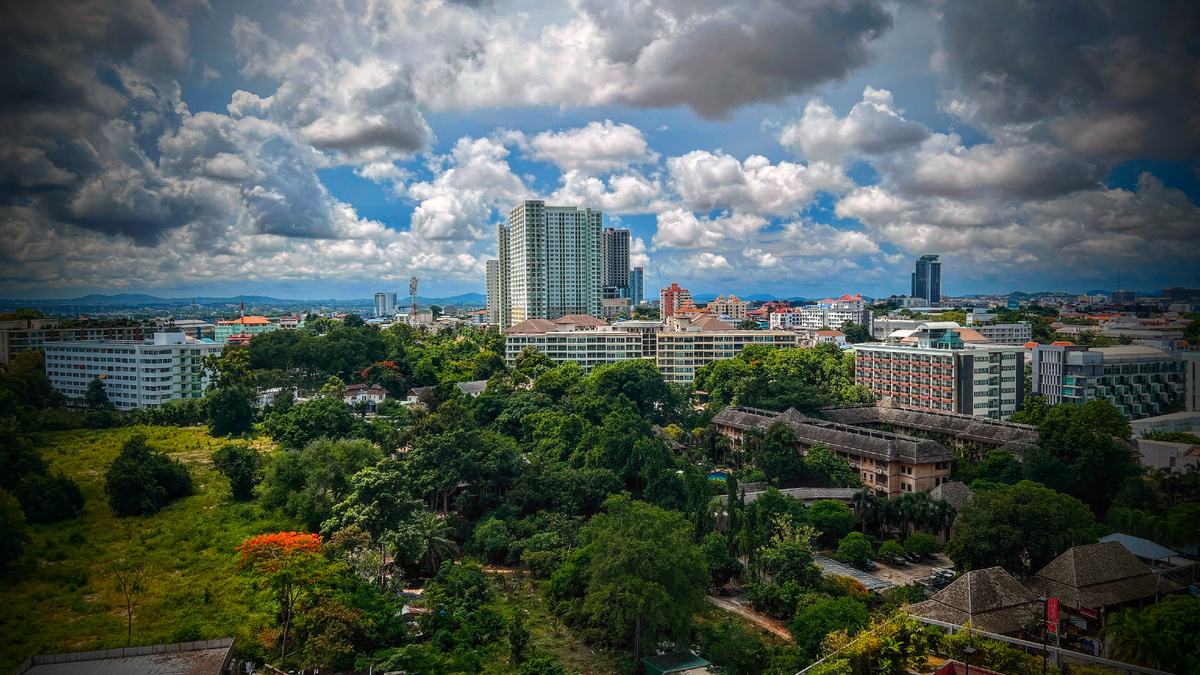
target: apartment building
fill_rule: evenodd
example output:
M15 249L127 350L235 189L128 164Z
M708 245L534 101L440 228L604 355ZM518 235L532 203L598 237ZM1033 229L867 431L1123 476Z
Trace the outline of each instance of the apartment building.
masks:
M1130 345L1094 348L1065 344L1034 346L1031 357L1033 394L1045 397L1048 404L1083 403L1101 398L1106 399L1131 420L1163 414L1168 406L1186 396L1187 364L1179 352L1169 353L1148 346Z
M54 341L105 340L141 340L153 335L156 329L152 326L121 326L60 328L58 319L26 319L0 322L0 363L7 364L19 354L28 351L42 351L45 343Z
M609 227L603 230L601 242L601 252L602 268L601 272L602 286L606 289L613 289L614 297L629 297L630 271L629 261L631 237L629 229L617 229Z
M713 323L721 323L725 328L709 326L703 329L664 331L658 334L657 364L666 381L686 386L693 382L696 369L722 359L733 358L747 346L757 344L774 348L797 347L796 334L787 331L755 330L748 331L730 330L728 324L711 319Z
M377 292L374 296L374 316L379 317L390 317L395 315L397 311L397 292Z
M727 407L713 417L711 423L716 430L729 438L735 448L743 445L746 430L753 427L765 430L778 421L791 428L796 441L796 453L803 455L814 445L822 443L839 456L845 458L859 474L865 484L881 496L895 497L905 493L925 491L950 481L951 465L956 456L934 440L811 418L793 409L780 413L753 408Z
M925 346L864 344L855 346L855 382L868 388L878 397L891 397L896 404L905 407L946 411L1003 420L1020 410L1024 399L1023 385L1024 351L1022 347L1004 346L984 346L964 347L961 339L955 341L957 334L950 331L954 336L943 336L936 344Z
M986 325L978 324L969 326L993 344L1012 345L1022 345L1032 340L1032 327L1027 321L1014 324L996 324Z
M587 372L599 365L643 357L642 334L616 329L589 315L567 315L555 321L544 319L529 319L505 330L505 361L511 368L524 349L531 346L557 363L576 362Z
M508 225L498 227L498 268L501 326L506 327L534 318L554 320L567 315L584 314L596 317L602 316L602 258L601 254L602 212L589 209L547 205L541 200L526 200L510 211Z
M500 325L500 271L499 260L495 259L486 260L486 322L495 325Z
M644 298L644 271L643 267L635 267L630 270L630 291L629 296L634 307L636 307L641 304Z
M647 321L632 320L622 321L612 325L615 330L631 333L635 333L641 336L641 342L642 350L641 357L656 360L657 356L657 336L666 328L664 323L656 321Z
M747 318L747 307L749 303L740 299L735 295L731 294L727 297L721 294L713 301L708 303L707 307L707 311L711 314L717 317L721 317L726 316L735 321L739 322Z
M688 289L682 288L676 283L672 282L669 287L660 289L659 306L661 319L665 322L674 316L675 312L684 307L694 305L693 298Z
M911 298L923 298L929 307L935 307L939 304L942 294L941 288L942 284L940 256L935 254L924 255L916 261L915 269L911 276Z
M110 401L119 409L142 407L156 408L170 400L184 398L201 398L209 379L202 366L204 357L221 354L222 343L189 339L182 333L155 333L150 340L107 340L57 341L45 343L46 371L52 385L69 398L81 398L92 380L98 377L103 381Z

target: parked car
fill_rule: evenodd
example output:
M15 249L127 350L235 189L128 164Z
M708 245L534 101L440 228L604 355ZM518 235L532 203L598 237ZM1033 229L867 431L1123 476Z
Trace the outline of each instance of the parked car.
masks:
M897 566L906 566L908 562L904 556L893 555L886 558L886 561L892 565Z
M861 568L867 571L876 571L877 567L873 560L867 559L862 563Z
M922 561L922 557L919 555L910 552L905 554L905 558L914 563L918 563Z

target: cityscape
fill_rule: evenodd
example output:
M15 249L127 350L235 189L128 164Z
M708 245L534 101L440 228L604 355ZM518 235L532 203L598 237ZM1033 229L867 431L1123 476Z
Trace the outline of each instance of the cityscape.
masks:
M732 0L726 3L594 2L165 3L154 0L55 0L35 8L4 7L0 124L0 572L0 671L21 675L376 675L1200 675L1200 51L1200 7L1174 0L1135 7L1093 0L1067 3Z

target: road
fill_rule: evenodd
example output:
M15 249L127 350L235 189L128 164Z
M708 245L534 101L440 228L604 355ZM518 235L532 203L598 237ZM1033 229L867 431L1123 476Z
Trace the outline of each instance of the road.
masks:
M792 642L791 634L783 622L768 617L754 610L750 607L739 603L738 600L746 601L743 595L736 598L706 596L706 600L712 605L745 618L766 629L789 642Z

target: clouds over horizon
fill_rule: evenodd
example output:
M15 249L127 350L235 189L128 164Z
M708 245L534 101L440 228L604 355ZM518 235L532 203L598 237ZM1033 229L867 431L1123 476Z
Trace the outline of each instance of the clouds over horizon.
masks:
M940 4L928 20L936 25L936 44L928 45L928 91L891 84L894 67L879 58L894 24L891 6L872 0L760 0L550 4L530 12L517 3L380 2L366 5L301 2L262 16L229 15L220 26L240 80L220 106L192 110L185 88L220 86L231 68L198 61L189 39L207 3L98 0L55 4L41 11L13 6L0 32L5 79L0 85L1 285L10 293L52 288L151 287L237 277L251 281L399 280L413 273L449 284L482 286L483 259L495 252L494 227L517 201L530 197L595 208L635 224L634 264L657 265L685 282L765 284L779 281L881 284L900 292L909 255L936 251L962 263L962 274L1014 280L1051 272L1070 279L1094 279L1109 260L1154 260L1153 274L1195 284L1200 212L1185 192L1167 186L1152 167L1126 188L1103 184L1114 168L1129 160L1193 160L1200 155L1200 10L1183 1L1138 13L1114 2ZM403 213L398 225L368 218L327 177L340 169L363 180ZM739 152L720 149L743 109L755 110L772 151ZM571 110L570 123L488 123L490 110L528 108ZM935 90L941 117L915 117L899 105ZM429 123L448 112L472 120L467 133ZM662 119L713 132L711 137L671 135ZM864 71L872 77L849 102L841 83ZM1002 43L1004 33L1020 37L1021 56Z

